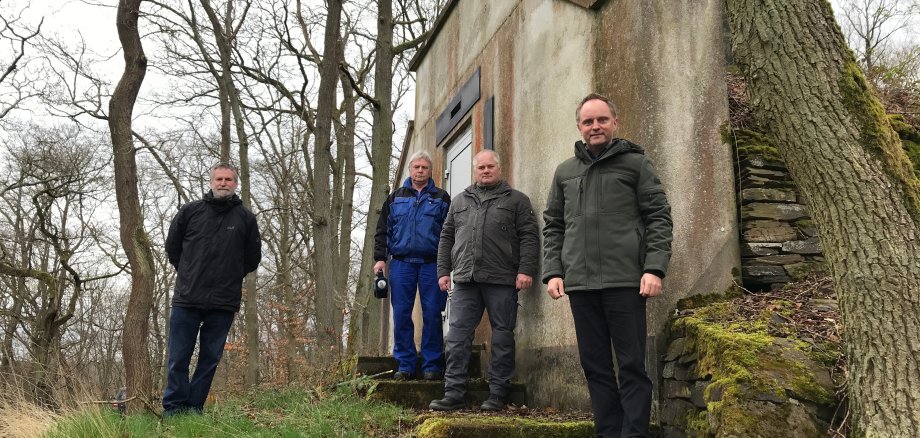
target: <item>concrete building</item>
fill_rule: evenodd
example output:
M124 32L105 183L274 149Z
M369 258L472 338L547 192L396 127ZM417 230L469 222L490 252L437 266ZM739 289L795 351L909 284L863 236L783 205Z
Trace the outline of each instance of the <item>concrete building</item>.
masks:
M471 156L487 147L501 154L506 180L532 198L536 212L542 212L555 166L573 155L573 144L579 139L574 110L581 98L593 90L612 97L619 107L620 129L617 135L643 145L656 167L669 195L674 221L673 256L662 296L649 301L649 371L659 377L659 363L666 340L665 324L678 299L697 294L725 291L738 271L739 249L731 148L721 140L720 129L727 123L728 107L725 80L725 52L722 0L449 0L432 34L411 64L417 80L414 123L403 156L424 149L435 157L435 180L454 195L471 183ZM517 330L517 380L527 383L532 405L589 409L587 389L578 359L574 328L567 299L552 301L541 283L521 293ZM476 344L488 343L487 323L476 333Z

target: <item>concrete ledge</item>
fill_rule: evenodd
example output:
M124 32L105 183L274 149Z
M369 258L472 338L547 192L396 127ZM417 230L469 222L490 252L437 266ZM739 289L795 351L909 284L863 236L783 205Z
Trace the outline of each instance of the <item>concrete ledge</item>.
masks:
M415 435L419 438L492 438L523 438L527 437L558 438L595 437L593 422L585 421L561 422L546 420L538 420L525 418L493 417L433 417L427 419L415 429Z
M403 381L380 380L371 394L369 398L389 402L410 408L421 409L428 409L429 404L432 400L444 398L444 381L423 381L419 380ZM489 391L488 382L482 379L474 379L469 382L466 399L469 408L477 407L489 397ZM513 383L509 395L509 402L520 406L527 403L526 385L519 383Z

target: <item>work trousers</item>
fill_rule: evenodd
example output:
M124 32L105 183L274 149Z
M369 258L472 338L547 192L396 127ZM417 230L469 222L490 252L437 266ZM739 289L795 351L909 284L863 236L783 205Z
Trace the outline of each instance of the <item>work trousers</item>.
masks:
M573 292L568 294L575 325L580 360L588 385L597 435L604 437L648 437L652 390L652 383L647 374L645 363L646 343L646 298L639 295L638 288L615 288L609 289ZM617 375L614 371L612 351L616 353Z
M222 356L227 336L235 316L235 312L224 310L208 310L196 308L174 306L171 310L169 326L167 373L167 383L162 402L165 416L185 412L202 412L219 362ZM189 369L196 342L199 343L198 361L193 376L189 380Z
M390 274L391 303L393 308L394 342L393 354L398 363L398 370L413 375L417 372L418 355L415 342L415 330L412 316L417 290L420 297L423 323L421 345L422 371L440 373L444 367L442 313L446 305L447 294L439 289L435 262L425 263L415 263L392 259L389 264Z
M449 328L446 338L447 367L445 374L445 397L460 400L464 399L469 379L469 365L473 338L475 330L482 318L483 311L487 310L491 328L491 356L489 370L490 395L505 399L510 389L510 380L515 368L515 349L514 330L516 323L518 299L518 293L513 285L501 285L471 282L455 284L451 297Z

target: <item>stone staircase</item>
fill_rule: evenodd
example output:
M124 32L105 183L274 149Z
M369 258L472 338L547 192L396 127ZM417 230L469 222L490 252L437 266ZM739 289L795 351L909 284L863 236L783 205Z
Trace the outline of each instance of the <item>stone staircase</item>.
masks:
M386 401L413 409L427 409L429 404L433 400L442 398L444 394L444 380L430 381L421 380L399 381L392 380L392 375L397 369L397 363L393 357L358 356L357 373L368 376L379 376L377 384L370 398ZM470 407L477 407L489 397L489 388L482 361L482 346L474 346L471 354L469 371L470 379L466 400ZM509 395L509 403L521 406L528 402L525 384L520 383L513 383Z

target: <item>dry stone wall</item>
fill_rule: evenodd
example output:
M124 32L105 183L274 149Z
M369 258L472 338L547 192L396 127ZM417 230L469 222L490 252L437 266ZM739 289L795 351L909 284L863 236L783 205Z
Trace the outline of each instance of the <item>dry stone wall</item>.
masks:
M754 290L763 290L779 288L810 273L825 270L824 259L818 233L811 219L803 198L796 188L784 163L777 158L764 153L752 152L743 148L738 148L739 215L741 222L741 251L742 279L745 287Z

